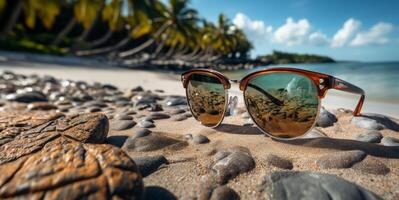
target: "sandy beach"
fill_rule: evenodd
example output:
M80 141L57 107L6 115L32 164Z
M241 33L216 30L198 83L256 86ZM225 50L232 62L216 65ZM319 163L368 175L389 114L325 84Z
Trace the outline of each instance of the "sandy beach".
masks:
M126 90L133 87L141 85L150 90L162 88L167 95L185 95L185 91L180 81L180 77L179 73L163 71L156 71L134 70L130 69L106 66L89 66L36 63L30 63L26 61L15 61L5 60L0 63L0 70L10 70L14 72L28 75L32 74L45 75L50 75L57 78L75 80L82 80L91 83L97 82L113 84L122 90ZM322 99L322 106L331 109L344 108L353 110L356 106L359 96L333 90L330 90L324 99ZM366 95L366 99L363 108L363 113L383 113L386 115L399 118L399 104L394 103L369 100ZM242 93L238 88L238 84L233 84L229 92L229 96L239 96L239 105L243 106Z

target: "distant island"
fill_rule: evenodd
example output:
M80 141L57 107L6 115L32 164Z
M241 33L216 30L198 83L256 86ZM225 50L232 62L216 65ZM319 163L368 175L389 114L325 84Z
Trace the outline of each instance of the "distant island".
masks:
M304 54L290 53L278 51L273 51L272 55L267 55L259 56L255 59L268 64L283 64L304 63L332 63L336 62L335 60L329 57L325 56L316 55L308 54Z

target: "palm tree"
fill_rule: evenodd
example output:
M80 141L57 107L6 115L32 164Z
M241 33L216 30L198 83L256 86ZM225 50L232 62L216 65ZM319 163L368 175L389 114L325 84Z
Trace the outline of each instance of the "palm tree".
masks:
M49 29L51 28L60 12L60 2L62 1L56 0L26 0L24 4L23 3L23 7L25 18L25 24L31 29L35 27L37 18L41 21L45 28Z
M79 22L83 25L84 30L80 35L77 40L78 43L84 41L94 27L95 23L101 18L101 12L103 9L105 4L104 0L79 0L74 7L74 13L77 20Z
M192 30L195 25L197 21L197 12L193 9L187 7L187 0L169 0L169 3L167 7L158 2L155 6L156 6L159 16L153 20L159 26L155 25L153 26L159 27L155 30L154 28L150 39L138 46L132 49L119 53L120 58L125 58L133 55L145 49L150 46L165 32L170 34L170 39L172 45L171 48L175 48L178 42L183 40L181 35L187 34L187 31Z
M11 33L12 29L13 31L14 26L16 23L20 14L23 9L24 4L25 0L18 0L14 1L16 2L10 17L5 26L3 30L2 29L2 34L6 35L10 33ZM2 4L5 5L5 3Z

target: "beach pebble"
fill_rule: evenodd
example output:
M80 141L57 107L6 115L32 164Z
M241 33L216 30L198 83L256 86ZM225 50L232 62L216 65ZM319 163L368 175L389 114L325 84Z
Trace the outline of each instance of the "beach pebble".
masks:
M187 104L186 97L184 96L170 96L168 97L164 100L166 105L169 106L188 105Z
M291 160L285 158L272 154L268 154L265 159L266 164L270 166L272 166L283 169L289 169L289 170L293 169L293 164Z
M208 199L213 200L239 200L240 198L238 194L232 189L229 187L225 185L215 188L211 193L211 197Z
M389 168L382 162L378 159L370 156L367 156L363 161L355 164L352 168L356 170L359 170L365 173L380 175L385 175L389 173L390 172L390 168Z
M380 114L362 114L361 116L353 117L351 121L352 124L358 127L371 130L381 130L385 128L390 129L394 131L399 131L399 124L395 122L395 121L388 117Z
M208 137L205 136L200 134L195 134L197 135L192 136L192 141L197 144L200 144L209 143L210 139L209 141Z
M168 160L163 156L161 155L157 155L159 156L152 156L134 157L133 159L140 173L143 177L145 177L158 170L159 167L164 164L168 164Z
M170 191L165 188L157 186L148 186L144 188L144 197L141 198L144 200L177 200L178 198Z
M168 137L151 134L150 135L143 137L138 137L130 140L130 139L126 140L124 147L127 151L136 151L141 152L158 150L171 145L176 144L182 142L178 140Z
M111 144L118 147L122 147L124 143L128 137L129 136L121 135L115 135L111 136L108 136L106 140L107 143L110 144Z
M183 114L179 115L176 115L172 117L172 120L175 121L182 121L187 119L187 117Z
M124 113L120 114L115 115L115 117L113 118L120 120L133 120L133 117L129 115L127 115Z
M354 137L355 140L364 142L375 143L379 143L381 140L383 136L382 135L379 131L372 130L360 134Z
M226 156L216 161L211 167L212 171L216 176L218 183L223 184L227 183L231 179L232 179L241 173L247 172L251 170L255 167L255 162L250 152L247 148L243 147L236 147L226 150Z
M185 109L173 109L167 112L172 115L182 114L180 113L185 113L186 112Z
M383 137L381 140L381 144L383 144L385 146L399 146L399 139L392 137Z
M167 113L158 112L154 112L156 113L151 113L150 117L154 120L165 119L170 118L170 115L166 114Z
M150 134L152 131L148 129L144 128L140 129L138 129L134 130L132 134L128 139L130 140L140 137L144 137Z
M111 124L111 129L114 130L119 131L129 129L136 125L136 122L131 120L114 120Z
M86 112L89 113L100 112L102 109L99 107L90 107L86 109Z
M318 200L329 200L333 199L350 200L354 199L373 200L382 199L375 194L362 187L350 182L336 176L322 173L306 172L281 171L272 173L270 176L266 176L258 188L264 194L264 198L268 199L291 200L311 199Z
M158 104L150 104L150 107L146 109L149 110L147 111L154 112L163 111L162 105Z
M28 104L27 108L29 109L27 110L52 110L57 109L57 106L51 104L46 102L36 102Z
M335 115L329 112L329 111L322 107L319 114L316 124L317 126L322 127L326 127L333 126L336 121L337 123L337 119Z
M9 101L13 101L25 103L37 102L48 101L47 97L42 92L36 91L32 91L30 92L16 93L7 95L6 98Z
M348 151L342 151L338 152L330 153L323 155L316 160L316 164L320 167L324 169L335 168L348 168L352 167L355 163L362 161L366 156L367 155L364 151L356 150L352 150Z
M155 127L154 123L150 121L145 120L141 120L138 124L139 127L144 128L151 128Z
M139 86L133 88L129 91L136 92L140 92L144 91L143 87Z

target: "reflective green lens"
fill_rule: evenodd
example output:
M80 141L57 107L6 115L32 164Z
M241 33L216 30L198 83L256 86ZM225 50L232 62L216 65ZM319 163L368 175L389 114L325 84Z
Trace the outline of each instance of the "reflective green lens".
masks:
M275 72L275 73L264 74L255 77L250 80L244 93L245 97L245 102L249 113L252 117L255 123L262 129L268 133L276 137L287 138L297 137L303 135L312 127L317 117L319 100L316 86L310 78L296 74Z
M193 74L189 77L187 89L187 96L188 100L193 116L204 125L211 127L215 126L220 123L223 118L225 109L226 101L226 95L224 87L221 81L217 77L210 74L203 74L199 73L197 74Z

